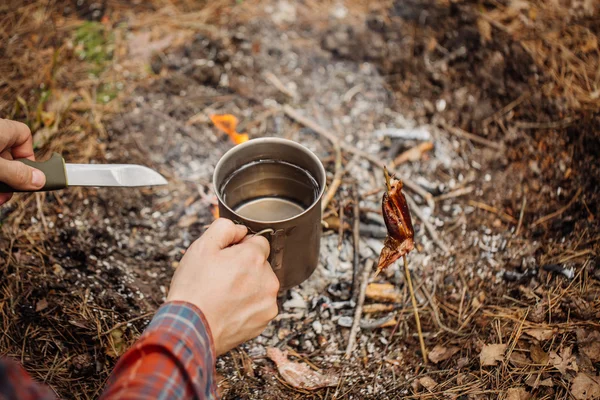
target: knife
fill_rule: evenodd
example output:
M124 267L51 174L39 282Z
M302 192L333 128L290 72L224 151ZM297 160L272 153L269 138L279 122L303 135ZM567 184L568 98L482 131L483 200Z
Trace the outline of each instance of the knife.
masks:
M63 189L72 186L115 187L133 187L163 185L167 184L165 178L157 172L144 166L132 164L67 164L60 154L54 153L49 160L42 162L37 162L26 159L17 160L44 172L46 179L46 183L43 188L37 191L50 191ZM15 190L6 184L0 182L0 193L19 192L22 190Z

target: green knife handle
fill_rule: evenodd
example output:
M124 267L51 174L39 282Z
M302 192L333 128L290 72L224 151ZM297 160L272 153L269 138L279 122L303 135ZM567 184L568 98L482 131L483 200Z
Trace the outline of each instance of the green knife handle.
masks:
M43 172L46 177L46 182L43 188L37 191L52 191L66 188L68 185L64 159L59 153L54 153L49 160L42 162L38 162L25 159L19 159L17 160L37 169ZM4 183L0 182L0 193L23 192L23 190L16 190Z

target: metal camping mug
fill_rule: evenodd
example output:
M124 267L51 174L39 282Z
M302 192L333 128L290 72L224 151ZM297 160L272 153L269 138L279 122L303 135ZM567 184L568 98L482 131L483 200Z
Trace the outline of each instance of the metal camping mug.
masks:
M269 262L280 282L280 290L286 290L303 282L313 273L318 264L320 247L322 210L321 203L326 183L326 174L322 164L315 154L300 144L289 140L277 138L258 138L238 145L229 150L216 165L213 177L213 185L217 196L220 216L230 219L236 223L247 226L250 234L262 233L268 239L271 247ZM256 173L246 177L234 185L229 183L237 173L246 167L265 162L282 163L300 169L311 176L315 186L310 201L305 199L305 203L298 214L286 219L274 220L253 219L241 216L234 210L241 210L240 205L255 199L268 198L294 199L298 194L299 188L294 188L294 183L289 170L278 171L277 168L265 171L258 168Z

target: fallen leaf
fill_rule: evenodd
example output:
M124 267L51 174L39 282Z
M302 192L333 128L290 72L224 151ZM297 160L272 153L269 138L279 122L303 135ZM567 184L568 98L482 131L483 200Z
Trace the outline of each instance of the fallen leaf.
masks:
M519 388L512 388L508 389L507 394L506 400L529 400L531 396L529 392L527 392L525 388L521 387L517 387Z
M313 390L325 387L337 386L339 381L339 377L331 375L325 375L312 370L305 364L290 361L287 357L287 352L282 351L277 348L267 348L267 355L277 366L279 372L285 381L296 388L308 390Z
M440 345L436 345L428 354L428 357L430 361L437 364L438 362L444 361L450 358L458 352L460 351L460 348L456 346L446 347Z
M386 304L376 303L374 304L368 304L363 306L363 313L366 314L372 313L383 312L393 311L395 306L392 304Z
M237 133L236 128L237 128L238 120L234 115L228 114L224 114L222 115L211 115L210 118L214 125L220 130L228 134L230 138L235 144L239 144L248 141L249 139L248 135L244 133Z
M35 311L38 312L42 311L48 307L48 302L45 298L37 302Z
M549 362L558 370L563 374L567 374L567 371L578 372L578 368L575 357L572 353L572 347L570 346L562 349L559 356L556 352L552 351L549 354Z
M109 356L113 358L117 358L125 352L126 348L126 344L123 337L124 333L119 327L110 332L109 339L109 343L105 349L105 353Z
M52 268L54 274L60 277L64 276L65 272L65 270L58 264L54 264Z
M481 38L481 42L484 43L490 42L492 39L492 28L490 23L486 20L480 17L477 21L477 25Z
M576 332L577 336L577 340L579 351L583 353L593 362L600 362L600 332L595 330L596 331L586 331L580 328Z
M551 339L554 335L555 334L554 330L550 329L537 328L533 329L524 330L524 333L540 341L543 341Z
M572 382L571 389L571 393L574 398L578 400L587 400L596 399L600 398L600 382L599 378L591 376L587 374L583 373L578 373L575 377Z
M549 356L539 345L535 344L531 346L530 351L530 356L535 363L541 365L546 365L548 362Z
M525 381L526 385L527 385L535 389L541 386L552 387L554 386L552 379L553 378L548 378L544 380L539 380L540 374L536 374L538 375L532 375Z
M394 285L387 283L379 284L381 283L371 283L367 286L366 293L366 297L373 300L377 301L390 302L402 302L402 294L398 291Z
M430 377L428 376L424 376L426 377L419 378L418 382L421 385L429 391L431 392L437 386L437 382Z
M481 351L480 356L480 364L483 366L489 366L496 365L497 361L502 361L504 358L504 353L507 347L507 344L491 344L487 345L484 345Z
M512 352L509 359L511 363L517 366L522 366L531 364L531 360L525 355L521 353L515 351L513 352Z

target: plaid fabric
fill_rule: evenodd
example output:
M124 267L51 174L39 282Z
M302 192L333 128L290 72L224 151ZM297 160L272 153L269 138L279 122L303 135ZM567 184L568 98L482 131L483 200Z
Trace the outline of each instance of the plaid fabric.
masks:
M180 302L171 302L163 305L158 311L142 336L127 353L122 356L115 368L101 399L217 399L215 380L215 351L209 326L202 312L196 307L188 303Z
M17 362L7 359L2 359L0 362L0 400L27 400L31 399L42 400L48 400L56 398L55 394L47 387L34 381Z
M215 380L215 351L209 326L203 314L197 307L185 302L171 302L161 306L139 340L120 358L100 399L217 399ZM19 365L9 360L0 360L0 400L38 400L55 399L54 394L46 387L33 381Z

